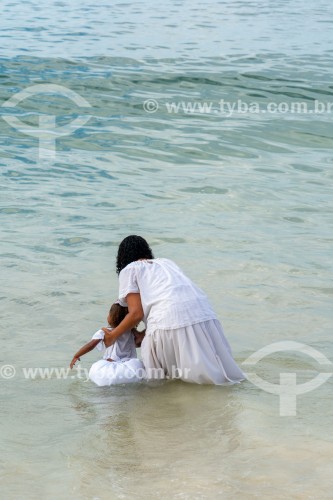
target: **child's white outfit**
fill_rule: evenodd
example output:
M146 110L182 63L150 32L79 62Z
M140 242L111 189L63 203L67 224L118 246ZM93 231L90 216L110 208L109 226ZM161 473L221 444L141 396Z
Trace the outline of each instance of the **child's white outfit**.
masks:
M137 357L134 337L131 331L126 332L120 336L116 342L111 346L106 348L104 342L104 331L99 330L93 335L92 340L99 339L103 340L96 345L97 350L105 350L103 358L92 365L89 372L89 378L99 386L107 386L142 381L146 376L143 364ZM109 358L112 359L112 362L106 360Z

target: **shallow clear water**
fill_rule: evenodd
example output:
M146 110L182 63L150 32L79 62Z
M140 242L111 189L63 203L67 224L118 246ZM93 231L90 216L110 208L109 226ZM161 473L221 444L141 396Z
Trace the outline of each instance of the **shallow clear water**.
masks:
M118 292L114 263L117 246L124 236L134 233L146 236L157 256L172 258L207 292L218 314L240 366L256 350L277 341L296 341L313 347L333 362L331 253L332 235L332 113L317 113L222 113L218 103L257 102L263 109L271 102L291 107L294 102L306 102L312 111L316 100L327 105L333 101L331 62L333 17L328 0L301 2L210 2L206 3L168 1L159 6L150 1L94 4L89 0L66 2L4 2L1 7L1 105L18 92L37 84L61 85L85 98L91 106L83 111L63 95L32 95L13 108L1 107L0 130L1 326L2 331L1 374L1 489L3 498L91 499L132 498L230 499L237 498L332 498L332 378L316 390L297 396L297 416L279 416L279 397L265 392L248 381L236 387L202 387L176 382L99 389L73 372L66 377L25 379L23 368L66 367L76 350L105 322L107 308ZM255 371L264 379L279 384L279 373L296 373L299 384L331 369L302 354L283 352L260 360ZM91 119L71 134L57 138L54 158L38 150L38 139L12 128L3 117L18 116L27 126L38 127L40 115L56 116L57 127L88 113ZM211 113L167 112L169 102L213 102ZM147 99L156 99L158 111L149 114L142 106ZM80 363L86 370L99 354L91 352ZM2 366L13 365L17 374L10 378Z

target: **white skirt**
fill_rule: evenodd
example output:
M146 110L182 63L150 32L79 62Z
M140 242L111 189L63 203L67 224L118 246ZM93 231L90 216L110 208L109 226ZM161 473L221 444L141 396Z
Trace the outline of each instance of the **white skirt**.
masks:
M124 361L115 361L111 362L104 359L99 360L92 365L89 372L89 379L99 386L108 386L112 385L139 382L146 378L144 367L142 363L139 359L134 358Z
M170 330L160 329L153 330L148 328L141 347L142 358L148 379L177 378L187 382L202 384L216 384L216 385L237 383L246 378L244 374L233 359L230 346L224 335L222 326L218 320L212 319L207 321L184 327Z

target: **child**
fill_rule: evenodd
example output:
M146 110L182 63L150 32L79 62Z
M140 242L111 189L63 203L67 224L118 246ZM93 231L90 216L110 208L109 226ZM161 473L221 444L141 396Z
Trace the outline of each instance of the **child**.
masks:
M91 367L89 373L89 378L99 386L106 386L125 383L142 381L145 377L145 373L143 365L141 361L137 359L134 336L141 335L134 328L120 336L112 346L105 348L104 341L104 332L100 329L93 335L92 340L83 346L74 356L70 364L71 370L80 357L97 347L100 350L104 349L105 351L102 359L94 363ZM111 329L116 327L124 318L128 312L128 307L122 307L117 300L111 307L107 319Z

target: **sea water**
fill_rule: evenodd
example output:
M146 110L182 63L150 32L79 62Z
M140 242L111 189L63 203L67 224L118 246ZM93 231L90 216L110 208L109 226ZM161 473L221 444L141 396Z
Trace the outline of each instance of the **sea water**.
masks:
M333 370L332 327L332 112L332 12L329 0L292 1L166 1L158 5L151 0L95 3L91 0L8 2L1 2L0 112L1 344L1 498L94 499L127 498L226 499L315 499L332 498L332 379L289 398L286 409L279 395L268 390L278 391L282 373L295 378L299 386ZM66 372L72 356L106 320L108 308L117 295L116 255L118 243L129 234L141 234L150 242L155 256L173 258L208 295L224 327L239 366L265 380L265 390L249 380L233 387L198 386L174 381L99 389L86 379L86 373L99 352L90 353L81 360L79 371ZM244 363L251 354L257 357L255 366ZM259 360L258 350L265 347L269 355ZM71 122L78 117L84 121L78 128Z

